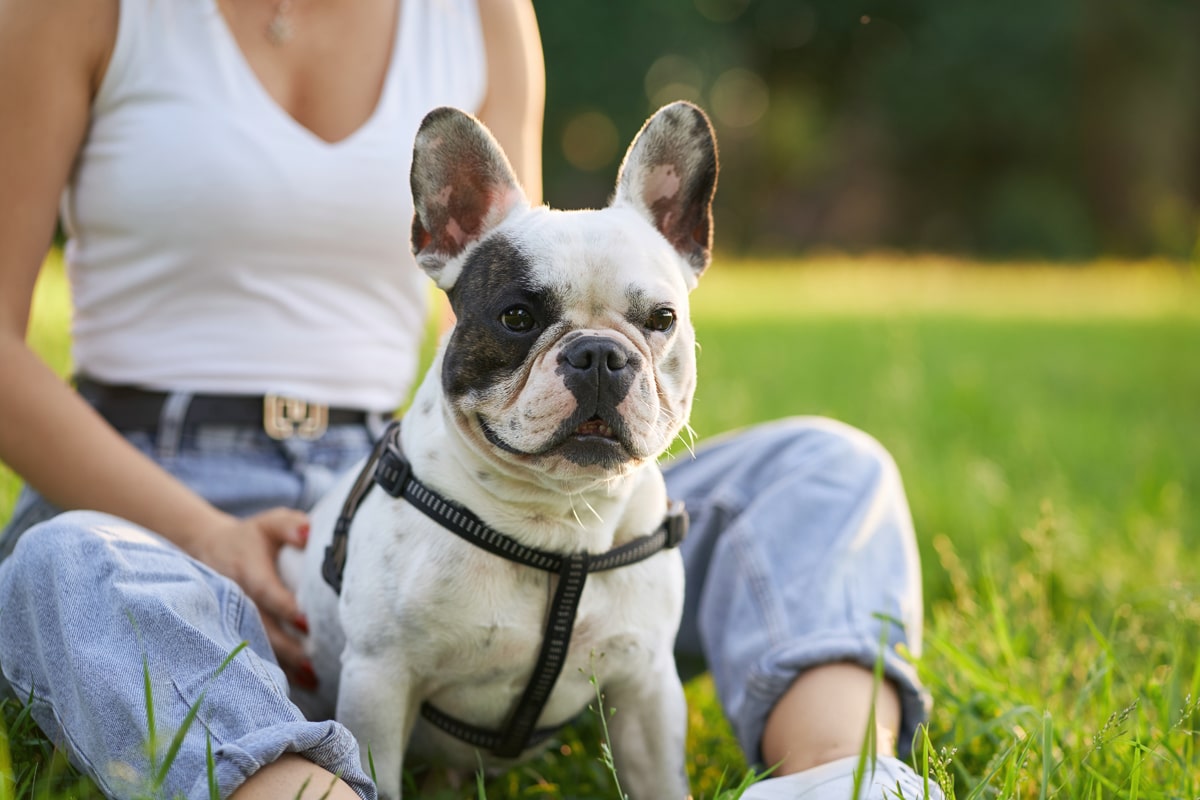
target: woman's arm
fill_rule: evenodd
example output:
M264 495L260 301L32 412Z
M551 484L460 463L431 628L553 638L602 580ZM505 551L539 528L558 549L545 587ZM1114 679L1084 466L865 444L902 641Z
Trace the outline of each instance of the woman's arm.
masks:
M496 137L513 166L529 200L535 205L542 203L542 134L545 99L545 72L541 42L531 0L477 0L487 52L487 94L478 116Z
M530 202L536 206L542 202L542 136L545 99L545 76L542 46L531 0L477 0L485 42L487 65L487 93L477 115L497 139L513 167ZM444 295L439 292L434 311L437 316L439 334L453 327L455 317Z
M132 447L67 386L24 343L35 279L53 235L59 199L87 130L91 102L106 67L116 37L118 0L0 0L0 370L0 458L50 501L66 509L88 508L111 513L155 531L240 583L263 611L278 656L288 664L301 658L299 644L284 636L277 619L292 620L298 612L294 597L282 586L274 566L274 556L284 543L298 544L305 515L281 509L243 522L217 510Z

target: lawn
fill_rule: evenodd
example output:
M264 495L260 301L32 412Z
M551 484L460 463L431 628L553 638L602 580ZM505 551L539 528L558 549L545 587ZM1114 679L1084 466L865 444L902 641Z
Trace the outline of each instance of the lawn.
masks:
M700 437L788 414L826 414L868 429L894 453L905 479L923 556L927 614L925 652L917 665L935 697L927 753L931 771L952 777L957 798L1200 798L1200 660L1200 506L1200 273L1166 264L1096 264L1085 268L965 264L942 260L881 257L870 259L815 258L794 264L719 261L694 294L702 379L691 423ZM594 720L570 733L547 758L489 783L488 798L545 797L616 798L599 756ZM727 786L745 772L705 680L690 684L693 787L697 797L712 797L724 769ZM43 275L31 338L61 372L68 371L62 274L53 267ZM16 771L26 776L40 743L15 748ZM6 517L16 481L0 473L0 518Z

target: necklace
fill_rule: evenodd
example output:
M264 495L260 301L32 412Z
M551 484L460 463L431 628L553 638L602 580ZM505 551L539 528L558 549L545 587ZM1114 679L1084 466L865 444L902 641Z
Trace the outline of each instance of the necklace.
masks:
M290 41L294 34L294 29L289 15L292 5L292 0L279 0L276 6L274 15L265 29L266 38L272 45L281 46Z

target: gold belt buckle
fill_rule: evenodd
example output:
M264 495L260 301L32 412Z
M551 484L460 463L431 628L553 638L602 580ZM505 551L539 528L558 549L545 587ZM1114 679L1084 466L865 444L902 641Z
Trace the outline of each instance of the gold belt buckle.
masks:
M269 394L264 396L263 425L265 431L272 439L285 440L295 436L304 440L314 440L319 438L327 431L328 421L328 406L324 404L310 403L300 399Z

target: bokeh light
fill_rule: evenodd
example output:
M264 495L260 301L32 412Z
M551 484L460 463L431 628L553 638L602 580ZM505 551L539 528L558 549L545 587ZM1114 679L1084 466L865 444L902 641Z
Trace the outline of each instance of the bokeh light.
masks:
M587 110L572 116L565 126L562 138L562 150L567 161L576 168L583 171L597 171L610 165L616 158L618 151L618 134L615 124L606 114L595 110Z
M702 99L703 73L699 65L691 59L675 54L668 54L657 59L648 70L645 77L645 92L652 108L656 108L677 100L686 100L699 103Z
M750 0L694 0L695 7L703 17L715 22L731 22L739 17L747 8L750 4Z
M743 68L733 68L721 74L715 82L711 91L711 108L718 121L727 128L740 129L749 128L759 122L766 113L769 106L769 91L766 83L756 72Z

